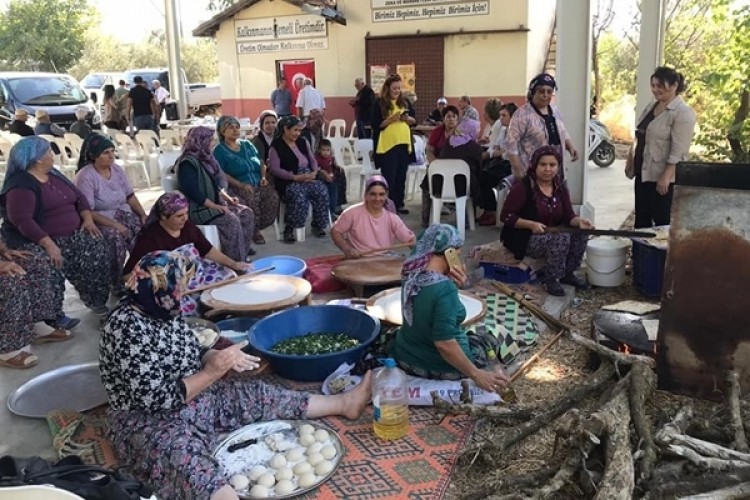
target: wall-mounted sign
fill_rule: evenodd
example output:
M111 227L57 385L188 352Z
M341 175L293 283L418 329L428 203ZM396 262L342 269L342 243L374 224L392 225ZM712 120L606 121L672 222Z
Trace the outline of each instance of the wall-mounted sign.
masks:
M374 89L375 93L378 94L388 76L389 67L386 65L370 65L370 85L372 89Z
M301 15L299 16L283 16L272 18L241 20L235 20L235 38L237 43L271 40L307 39L328 36L326 20L320 16L312 15Z
M397 65L397 73L401 78L401 88L402 92L409 92L413 93L416 91L415 68L415 63L402 65L402 64Z
M237 53L241 55L288 51L300 51L328 49L328 38L313 38L311 39L302 39L282 41L246 42L239 42L236 44L237 48Z
M463 16L490 15L490 0L477 1L419 0L371 0L373 22L384 22L418 20Z

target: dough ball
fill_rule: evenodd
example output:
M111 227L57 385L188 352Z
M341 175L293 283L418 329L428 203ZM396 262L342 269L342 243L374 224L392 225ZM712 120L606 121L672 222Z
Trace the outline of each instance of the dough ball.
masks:
M312 434L315 432L315 428L312 425L308 424L304 424L299 427L299 432L300 436L307 434Z
M300 436L300 440L299 441L301 445L307 447L311 445L316 442L314 435L312 434L304 434Z
M256 484L250 489L249 493L250 497L255 498L267 498L269 492L267 487L260 484Z
M334 458L337 454L336 448L332 445L325 445L320 451L320 453L325 459L330 460Z
M277 471L275 475L276 482L277 481L289 480L293 477L293 473L291 468L287 467L283 467Z
M308 455L311 454L316 453L320 453L320 452L324 445L321 443L316 442L312 444L307 448Z
M306 461L302 461L295 465L293 470L296 475L300 476L304 474L308 473L312 471L312 466Z
M273 456L270 461L269 464L273 469L280 469L285 466L286 466L287 462L284 456L284 455L279 453Z
M332 461L325 460L315 466L315 474L319 476L323 476L331 472L334 466Z
M302 459L305 453L305 449L300 447L287 451L285 455L287 462L296 462Z
M244 475L237 474L232 476L229 481L231 486L237 491L246 489L250 485L250 481L248 477Z
M256 482L259 478L262 475L266 472L266 468L264 466L260 465L255 465L247 474L250 481Z
M314 435L315 441L320 442L324 442L328 441L330 436L329 435L328 431L322 429L318 429L320 430L315 431Z
M325 460L325 457L319 453L311 453L308 457L307 461L310 465L314 467L315 466L324 460Z
M272 487L276 481L274 477L271 473L267 472L259 477L257 481L257 485L264 486L262 487L268 488Z
M275 487L275 495L285 495L294 492L295 488L291 481L287 479L285 479L278 482Z
M298 484L300 488L305 488L313 486L316 483L317 479L314 473L310 472L300 476L298 480Z

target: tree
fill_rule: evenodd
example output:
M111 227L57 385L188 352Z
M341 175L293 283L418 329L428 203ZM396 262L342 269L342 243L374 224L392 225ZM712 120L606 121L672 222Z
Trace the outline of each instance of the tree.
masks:
M594 79L594 95L599 103L603 102L601 92L601 86L599 60L599 52L598 48L600 39L602 35L609 27L612 23L615 16L614 7L614 0L597 0L596 7L592 20L593 24L592 29L592 67Z
M209 0L208 9L212 11L221 11L232 5L237 0Z
M42 70L60 72L66 72L82 55L87 30L92 26L94 19L90 13L94 11L87 0L11 0L6 11L0 14L0 58L19 70Z

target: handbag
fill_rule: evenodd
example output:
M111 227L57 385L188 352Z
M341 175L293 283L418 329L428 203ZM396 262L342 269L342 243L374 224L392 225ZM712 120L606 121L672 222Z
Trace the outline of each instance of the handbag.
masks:
M79 456L68 456L53 464L37 456L29 458L20 458L7 455L0 458L0 487L32 485L51 485L57 488L71 492L87 500L138 500L142 497L149 498L152 494L151 489L135 479L120 472L103 467L84 464Z

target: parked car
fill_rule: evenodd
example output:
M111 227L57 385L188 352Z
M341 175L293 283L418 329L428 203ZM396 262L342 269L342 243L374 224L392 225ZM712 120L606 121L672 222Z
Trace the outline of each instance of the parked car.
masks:
M198 114L212 114L221 104L221 94L220 85L200 83L189 84L184 71L181 71L181 79L186 90L187 106L189 115ZM164 68L144 68L140 69L131 69L125 73L125 80L133 87L135 76L141 76L147 84L152 91L152 80L159 80L162 86L171 92L170 78L168 69Z
M117 88L119 81L124 78L121 72L93 72L86 75L80 82L87 94L94 103L101 105L103 100L104 88L105 85L110 84Z
M83 105L87 110L87 121L92 128L101 129L101 116L97 108L89 99L86 93L75 78L69 75L53 73L21 72L0 72L0 123L4 129L14 118L14 114L17 109L25 109L30 117L28 124L33 127L34 117L37 110L45 110L49 115L52 122L68 130L70 125L76 121L75 109Z

